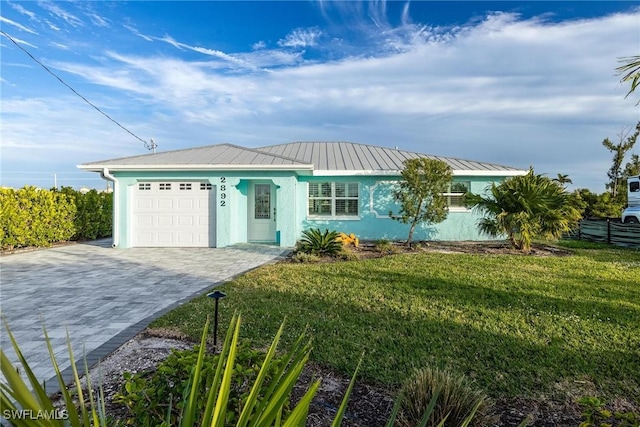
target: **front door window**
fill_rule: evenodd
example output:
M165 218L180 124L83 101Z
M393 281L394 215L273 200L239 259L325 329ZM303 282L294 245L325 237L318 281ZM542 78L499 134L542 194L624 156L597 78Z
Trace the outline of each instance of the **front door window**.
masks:
M271 184L255 184L255 198L254 219L270 219L271 217L270 210L271 212Z

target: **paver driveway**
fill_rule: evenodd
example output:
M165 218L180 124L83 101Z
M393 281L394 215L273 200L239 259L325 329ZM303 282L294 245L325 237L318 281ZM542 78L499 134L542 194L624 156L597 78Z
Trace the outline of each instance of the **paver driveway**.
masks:
M0 312L7 321L29 363L40 380L46 380L48 391L58 389L44 340L43 321L51 340L57 360L68 377L70 364L66 344L66 330L68 329L76 359L81 359L84 350L90 365L103 358L146 327L152 320L174 307L241 273L277 259L287 252L283 248L263 245L238 245L226 248L138 248L122 250L111 249L109 239L85 244L76 244L43 250L6 255L0 258ZM0 345L14 362L15 358L3 324Z

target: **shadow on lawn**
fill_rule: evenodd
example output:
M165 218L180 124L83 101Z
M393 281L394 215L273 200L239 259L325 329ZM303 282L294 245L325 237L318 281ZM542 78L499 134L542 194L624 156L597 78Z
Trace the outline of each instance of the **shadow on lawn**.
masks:
M274 333L270 329L282 319L287 318L288 341L308 325L310 332L316 339L312 357L318 362L331 365L343 372L352 371L362 350L367 352L362 378L392 385L398 385L415 369L427 365L445 367L468 376L494 396L525 397L556 396L563 400L568 391L556 388L561 384L593 383L599 393L640 399L640 357L637 335L632 333L633 321L640 317L640 310L600 302L582 301L490 289L482 287L464 287L455 282L441 280L425 292L421 292L419 276L408 273L393 273L376 297L361 292L358 298L340 298L334 289L310 294L301 289L281 289L267 283L233 282L225 287L230 297L226 300L225 317L235 310L242 312L246 325L252 325L252 336L266 340ZM619 335L598 337L611 343L606 352L586 345L580 349L570 348L566 340L580 341L579 331L567 330L568 337L558 333L552 334L546 342L532 342L517 324L505 324L502 330L493 325L483 327L482 308L495 309L510 306L520 314L523 300L530 309L547 311L551 308L559 313L584 315L598 311L610 314L612 325ZM408 283L427 301L424 305L408 309L390 295L405 289L394 289L394 282ZM472 323L467 317L455 314L475 309L477 316ZM433 307L442 302L452 309L446 312ZM343 271L328 274L339 274L348 283ZM384 299L385 291L390 297Z

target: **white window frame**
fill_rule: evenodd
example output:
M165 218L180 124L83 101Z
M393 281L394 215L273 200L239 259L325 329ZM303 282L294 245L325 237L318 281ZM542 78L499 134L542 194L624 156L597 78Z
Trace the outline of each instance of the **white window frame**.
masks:
M451 192L451 185L448 192L442 194L447 197L447 207L450 212L470 212L470 209L465 206L451 206L451 197L457 197L462 196L466 193L455 192ZM461 184L465 184L468 192L471 188L471 181L453 181L452 185L460 183Z
M307 188L306 192L307 196L307 204L306 211L308 219L317 220L323 219L340 220L360 220L361 209L360 205L361 195L361 187L359 182L353 181L344 182L340 181L330 181L321 181L307 182ZM336 214L336 200L357 200L357 213L354 215L340 214ZM311 200L326 200L326 199L330 200L331 206L331 215L311 214L309 211L311 204ZM322 185L327 183L331 184L331 195L327 197L311 197L309 194L309 185L312 184ZM348 193L348 185L357 185L357 197L349 197L347 194L343 197L336 197L336 184L345 184L347 193Z

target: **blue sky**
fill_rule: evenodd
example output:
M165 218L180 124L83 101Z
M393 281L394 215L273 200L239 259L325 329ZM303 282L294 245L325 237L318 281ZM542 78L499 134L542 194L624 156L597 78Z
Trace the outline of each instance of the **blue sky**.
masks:
M640 120L637 94L624 99L629 86L621 85L615 71L619 58L640 54L640 8L636 2L395 2L307 2L101 2L1 1L0 24L3 31L87 99L144 141L154 138L160 151L222 143L254 147L296 141L351 141L444 156L498 163L549 174L566 173L575 181L571 189L581 187L603 192L611 156L600 142L606 137L613 139ZM116 125L69 90L3 35L1 39L2 185L19 187L26 184L48 188L56 184L102 188L106 185L96 174L80 171L75 165L87 162L148 153L143 143Z

